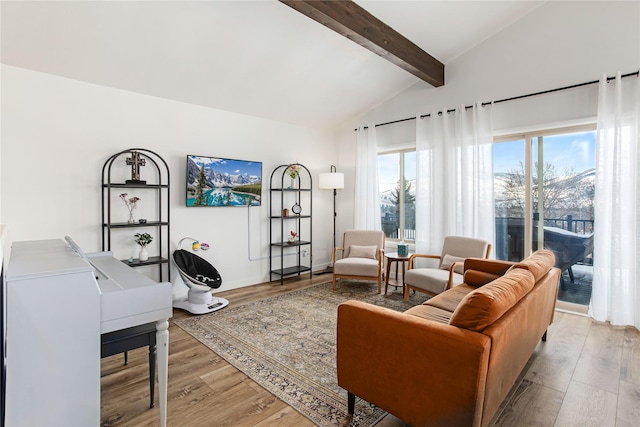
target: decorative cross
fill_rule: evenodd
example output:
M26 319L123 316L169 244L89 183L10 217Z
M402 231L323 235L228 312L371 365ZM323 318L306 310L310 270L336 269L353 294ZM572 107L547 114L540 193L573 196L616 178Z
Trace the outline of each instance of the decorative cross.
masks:
M146 160L140 157L140 153L136 151L131 151L131 157L126 159L126 164L131 166L132 171L131 172L131 182L141 182L140 177L140 166L145 166Z

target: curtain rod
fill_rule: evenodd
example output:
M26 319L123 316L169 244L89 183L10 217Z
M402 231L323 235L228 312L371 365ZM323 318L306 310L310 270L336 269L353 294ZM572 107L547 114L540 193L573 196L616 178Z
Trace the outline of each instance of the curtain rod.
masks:
M481 106L511 101L536 96L561 91L580 87L599 83L599 80L592 80L594 81L585 82L567 86L518 96L501 99L491 102L485 102L481 103ZM373 125L376 127L388 125L413 120L417 117L410 117ZM639 71L628 73L620 76L623 78L640 75L640 69ZM431 114L420 115L420 118L430 117ZM617 77L607 77L607 82L615 79ZM454 112L456 108L445 110L449 113ZM473 108L472 104L471 106L465 106L465 109ZM363 129L368 129L368 126L364 126ZM358 129L354 129L354 131L358 131Z

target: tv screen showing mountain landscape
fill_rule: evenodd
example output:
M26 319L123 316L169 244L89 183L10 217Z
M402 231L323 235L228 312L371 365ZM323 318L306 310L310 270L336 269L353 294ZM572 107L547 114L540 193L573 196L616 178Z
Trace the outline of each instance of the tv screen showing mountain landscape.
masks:
M186 207L205 206L213 207L224 206L261 206L262 177L262 162L229 159L203 156L187 155Z

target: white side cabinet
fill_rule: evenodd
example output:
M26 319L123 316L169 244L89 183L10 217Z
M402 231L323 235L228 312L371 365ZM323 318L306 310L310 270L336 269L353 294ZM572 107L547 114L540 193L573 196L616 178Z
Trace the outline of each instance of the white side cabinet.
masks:
M71 251L62 240L13 242L5 276L6 350L5 357L6 379L5 402L5 426L99 426L100 419L100 292L91 267Z

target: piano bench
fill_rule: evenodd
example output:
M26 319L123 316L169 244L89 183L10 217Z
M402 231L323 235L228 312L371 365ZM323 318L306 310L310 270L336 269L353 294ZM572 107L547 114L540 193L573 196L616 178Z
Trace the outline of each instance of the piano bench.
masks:
M155 374L156 352L156 323L149 323L125 329L106 333L101 335L101 358L111 356L116 354L125 353L125 366L128 362L127 352L145 346L149 346L149 369L150 391L150 408L154 407Z

